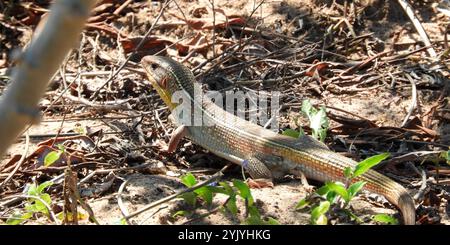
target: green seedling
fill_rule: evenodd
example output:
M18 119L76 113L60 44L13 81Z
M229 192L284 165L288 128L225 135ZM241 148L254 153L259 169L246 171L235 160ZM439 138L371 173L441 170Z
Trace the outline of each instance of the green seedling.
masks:
M25 208L26 212L24 213L17 212L11 217L6 221L7 224L14 225L20 224L36 215L41 214L49 217L49 213L47 207L47 206L51 206L52 201L50 195L44 192L46 188L50 187L54 182L47 181L39 185L33 183L28 186L27 195L31 197L27 199L27 204L26 202ZM43 200L47 205L42 202ZM36 197L40 199L38 199L32 197Z
M44 166L46 167L50 166L56 162L61 156L65 151L65 149L63 145L58 145L58 150L52 151L47 154L44 159Z
M309 100L304 100L302 104L302 111L308 118L311 130L312 130L312 137L316 138L323 142L326 137L326 133L329 127L329 121L326 115L326 111L324 107L322 107L318 110L314 108ZM298 138L306 134L301 127L298 131L291 129L287 129L282 132L282 134L291 137Z
M302 108L301 109L304 114L308 117L310 123L310 127L312 131L312 137L321 140L323 143L326 137L326 133L329 127L329 121L326 115L326 111L324 107L320 107L320 109L318 110L312 106L311 102L308 100L304 100L302 104Z
M200 187L192 192L185 193L180 196L188 204L195 208L199 202L198 199L202 200L210 207L212 204L214 196L219 193L228 196L227 201L223 204L222 211L227 211L236 217L239 211L236 203L238 197L244 200L246 208L246 214L248 214L246 218L242 223L251 225L272 224L278 224L278 221L272 218L268 218L267 221L262 219L257 207L256 206L250 189L245 182L236 179L232 181L233 187L227 182L223 181L218 183L218 186L212 186L212 185ZM181 181L186 187L191 187L197 184L197 179L190 173L188 173L181 177ZM181 210L173 214L172 217L183 216L190 216L193 212Z
M329 221L326 216L330 211L334 209L342 211L352 220L359 222L362 222L358 217L351 212L348 206L350 202L360 191L366 183L365 181L357 181L354 179L365 173L385 159L389 157L389 153L384 153L370 157L360 162L353 168L348 168L344 169L344 176L346 180L346 183L342 183L337 181L331 182L326 182L324 186L320 187L313 195L300 200L295 209L303 209L311 207L311 224L325 224ZM387 215L379 215L374 218L375 221L389 224L393 224L398 221L394 218Z

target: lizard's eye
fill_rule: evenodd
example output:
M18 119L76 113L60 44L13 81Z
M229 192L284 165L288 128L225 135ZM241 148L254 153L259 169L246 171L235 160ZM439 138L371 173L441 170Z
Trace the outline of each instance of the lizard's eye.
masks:
M154 70L158 68L158 65L154 63L152 63L151 66L152 69Z

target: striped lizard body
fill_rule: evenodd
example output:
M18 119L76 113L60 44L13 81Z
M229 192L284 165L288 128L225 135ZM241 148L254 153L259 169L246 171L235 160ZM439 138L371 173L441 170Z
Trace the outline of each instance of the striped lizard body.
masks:
M275 133L260 126L230 114L210 101L204 101L196 96L195 90L201 91L200 85L195 81L195 77L190 70L181 64L167 57L153 56L147 56L142 59L141 63L145 70L152 85L172 112L177 107L177 103L172 102L172 96L175 92L179 92L193 104L195 110L202 112L202 126L190 126L180 125L170 140L167 152L173 152L181 138L185 136L215 154L236 164L243 165L253 178L278 178L288 174L298 175L302 173L308 178L324 182L329 181L346 181L343 172L346 167L354 167L357 163L353 160L333 152L324 144L309 136L303 136L297 139ZM352 181L366 180L365 189L384 196L401 210L403 216L404 224L411 225L415 224L415 208L413 200L404 187L387 177L373 170L370 170Z

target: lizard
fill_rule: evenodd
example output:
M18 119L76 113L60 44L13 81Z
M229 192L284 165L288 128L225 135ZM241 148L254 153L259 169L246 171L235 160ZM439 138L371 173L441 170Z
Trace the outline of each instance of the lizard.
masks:
M220 157L244 167L251 177L255 179L278 179L288 174L297 175L303 174L308 178L323 182L332 181L345 181L344 172L345 167L355 167L357 162L331 150L323 143L310 136L304 135L298 138L282 135L236 116L224 110L212 102L198 97L194 91L201 91L201 86L196 80L192 72L185 66L171 58L160 56L146 56L141 59L141 64L144 69L149 81L172 113L180 103L171 101L175 92L182 94L196 110L200 111L202 115L202 125L198 126L187 125L179 122L165 150L170 153L175 151L180 140L185 137ZM415 207L414 200L404 187L388 177L370 168L366 173L351 180L355 182L361 180L367 182L363 189L382 195L401 210L404 225L415 225Z

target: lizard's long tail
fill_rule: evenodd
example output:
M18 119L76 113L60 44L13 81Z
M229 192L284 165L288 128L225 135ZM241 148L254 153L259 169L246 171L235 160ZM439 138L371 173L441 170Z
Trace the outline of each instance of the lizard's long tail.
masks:
M402 213L405 226L406 225L414 225L415 223L415 210L414 201L412 197L408 194L404 188L402 189L405 191L400 192L398 197L396 201L392 200L392 202L397 204Z

